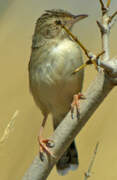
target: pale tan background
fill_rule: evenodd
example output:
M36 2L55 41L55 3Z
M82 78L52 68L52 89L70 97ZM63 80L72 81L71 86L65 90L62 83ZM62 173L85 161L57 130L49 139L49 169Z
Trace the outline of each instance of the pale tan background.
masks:
M42 115L35 105L28 89L28 73L27 68L30 56L31 42L33 32L36 20L43 12L45 9L60 8L66 9L76 14L83 13L89 13L89 18L79 23L76 27L74 31L89 49L95 52L99 52L101 48L99 31L96 25L96 19L99 18L99 12L100 12L98 0L32 0L1 0L0 5L0 138L12 115L17 109L20 111L18 115L13 129L8 139L4 143L0 145L0 180L20 180L24 173L31 163L38 151L37 137L41 121L42 121ZM55 167L47 180L61 180L59 179L68 180L72 178L75 180L83 180L83 173L87 170L95 145L97 141L100 141L100 146L96 158L95 164L94 164L92 176L89 180L104 180L102 179L111 180L117 180L117 117L116 119L117 111L117 104L116 100L117 98L116 87L98 109L77 137L77 143L79 151L80 166L78 170L70 173L64 177L60 177L56 172ZM117 25L115 25L112 31L111 38L111 56L117 56L117 34ZM84 91L94 77L96 73L93 67L88 67L85 74ZM52 132L51 120L49 120L46 129L46 135L50 135ZM117 5L117 0L112 0L112 9L116 11Z

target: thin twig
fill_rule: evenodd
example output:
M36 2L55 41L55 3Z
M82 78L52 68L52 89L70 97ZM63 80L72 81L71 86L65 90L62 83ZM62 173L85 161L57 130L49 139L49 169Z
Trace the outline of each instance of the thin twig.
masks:
M72 32L68 29L67 29L65 25L63 25L61 21L56 21L56 24L61 26L66 32L69 36L71 36L72 39L81 47L88 58L89 58L89 52L91 52L87 49L85 47L76 36L74 36Z
M102 0L99 0L99 1L101 5L102 15L104 15L107 11L107 9L104 4Z
M112 0L108 0L107 3L106 7L107 5L107 8L109 8L111 1Z
M104 49L103 51L98 54L97 55L96 57L97 59L105 53Z
M0 143L4 143L5 141L8 137L13 127L17 116L18 116L19 112L19 110L16 110L14 114L12 116L6 128L5 129L3 134L1 138L0 139Z
M104 9L105 7L105 6L102 0L99 0L101 5L101 9Z
M117 10L115 13L112 13L114 14L110 16L109 19L108 23L111 23L113 19L117 14Z
M98 70L97 64L98 64L97 60L100 59L98 58L106 52L104 51L101 52L96 55L98 56L94 56L94 54L91 59L90 57L90 59L85 62L87 63L85 63L76 69L75 70L73 73L73 74L79 71L84 68L88 65L89 65L93 64L96 70Z
M97 142L96 147L95 147L93 155L90 163L88 168L87 172L84 173L84 180L87 180L91 175L91 171L96 157L97 151L99 146L99 142Z
M90 58L85 62L87 63L85 63L76 69L74 70L73 74L79 71L88 65L93 64L96 70L98 70L96 60L103 54L104 54L105 51L103 51L97 55L97 56L86 48L85 47L78 39L76 36L74 36L72 32L67 29L65 25L63 25L61 21L57 21L57 23L56 21L57 25L61 25L62 28L66 31L69 36L71 36L72 39L81 47L88 58Z
M78 38L71 33L63 24L62 26L66 32L70 35L75 42L79 44L79 45L84 51L87 57L89 57L89 52L91 52L87 49L85 47L81 42L82 41L78 40Z
M106 30L102 23L97 20L96 22L100 30L101 34L102 34L106 33Z

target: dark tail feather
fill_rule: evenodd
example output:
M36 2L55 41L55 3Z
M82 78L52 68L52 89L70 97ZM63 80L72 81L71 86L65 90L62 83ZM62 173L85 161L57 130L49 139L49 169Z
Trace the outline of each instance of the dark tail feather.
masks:
M78 158L78 154L75 144L74 140L67 150L62 156L59 161L58 161L56 165L58 173L63 176L63 175L68 174L66 173L70 170L76 170L78 167L79 163Z

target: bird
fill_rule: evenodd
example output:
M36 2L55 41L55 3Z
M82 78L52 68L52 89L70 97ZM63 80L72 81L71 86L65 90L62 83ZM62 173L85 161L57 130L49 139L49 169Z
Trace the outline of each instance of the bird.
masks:
M74 70L79 67L83 64L83 59L81 50L79 46L69 35L57 22L61 22L69 31L72 31L74 24L88 16L87 14L74 15L66 10L58 9L53 9L51 10L46 10L37 20L32 40L32 43L30 59L28 67L29 73L29 85L30 91L33 97L36 104L41 111L44 117L40 129L38 139L40 147L40 158L43 160L41 156L44 152L47 154L52 155L50 148L52 148L51 144L53 144L50 139L43 139L42 134L49 114L53 115L52 116L53 124L53 128L56 129L57 127L64 118L71 108L74 109L74 106L78 106L78 101L82 96L81 92L83 85L84 74L84 70L82 69L78 72L74 74ZM74 140L67 150L58 161L56 165L58 173L61 175L65 175L70 170L76 170L79 164L78 154Z

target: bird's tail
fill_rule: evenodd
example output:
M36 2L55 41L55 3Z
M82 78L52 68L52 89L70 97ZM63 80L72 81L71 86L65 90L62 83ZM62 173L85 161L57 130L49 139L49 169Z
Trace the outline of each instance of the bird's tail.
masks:
M69 147L64 153L58 161L56 165L57 170L59 175L63 175L62 176L67 174L69 170L76 170L78 168L79 162L78 157L78 153L76 148L75 141L73 141ZM61 119L63 119L67 113L65 114L64 114L58 117L54 116L56 117L53 117L53 126L55 130L61 121Z
M78 167L79 162L78 159L78 154L75 144L74 140L67 150L62 156L59 161L58 161L56 165L58 173L63 176L63 175L67 174L69 170L76 170Z

